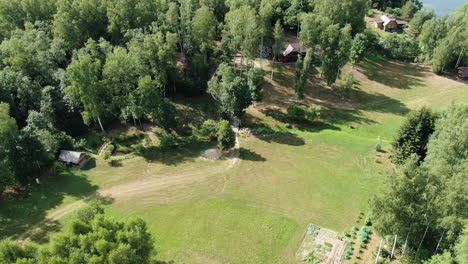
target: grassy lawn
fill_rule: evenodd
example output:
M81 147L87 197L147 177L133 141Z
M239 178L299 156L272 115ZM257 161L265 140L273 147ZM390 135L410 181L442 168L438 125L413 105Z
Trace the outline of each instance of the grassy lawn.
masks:
M156 152L111 164L99 159L82 171L87 177L74 179L86 182L76 186L72 179L64 179L64 186L47 182L48 191L59 196L49 201L47 195L41 199L49 204L20 217L29 223L39 220L59 205L72 202L99 185L99 191L111 193L115 200L108 208L109 213L119 218L139 216L146 221L154 236L160 260L190 263L295 263L295 255L307 225L311 223L341 232L354 226L359 212L368 210L368 199L377 192L383 180L383 174L393 166L388 162L389 144L406 113L424 105L439 108L453 102L468 103L468 85L451 79L432 74L427 67L390 61L375 55L354 68L348 67L344 71L354 71L357 86L348 99L342 99L332 87L328 87L315 77L310 79L306 92L306 99L300 103L322 106L322 122L286 128L286 124L266 114L271 107L281 112L292 102L296 102L292 85L293 66L277 66L274 80L265 84L265 101L249 109L246 124L253 126L270 126L279 133L271 136L253 136L241 139L240 160L234 163L229 160L211 161L200 158L200 152L213 146L202 144L163 154ZM2 236L7 236L31 226L20 221L14 230L1 229ZM386 151L377 153L373 147L380 141ZM24 203L24 208L43 205L39 200L33 203ZM62 221L67 222L71 216Z

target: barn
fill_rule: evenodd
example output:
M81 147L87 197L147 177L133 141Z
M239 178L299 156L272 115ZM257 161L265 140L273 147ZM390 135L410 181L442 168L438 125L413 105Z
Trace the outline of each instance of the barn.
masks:
M85 159L86 153L82 152L70 151L66 150L62 150L60 153L58 160L62 162L66 163L70 165L80 165L83 161Z

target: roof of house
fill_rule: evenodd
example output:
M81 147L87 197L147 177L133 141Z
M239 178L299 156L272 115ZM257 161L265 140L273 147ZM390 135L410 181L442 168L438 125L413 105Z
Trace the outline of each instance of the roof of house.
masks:
M396 19L392 16L388 14L385 14L381 16L380 19L381 20L383 21L384 25L385 26L394 21L396 21Z
M462 74L464 77L468 77L468 67L459 67L458 69Z
M375 18L374 21L375 23L379 24L384 22L385 21L379 18Z
M405 25L410 23L409 22L404 20L396 20L397 24L401 25Z
M382 19L384 21L392 20L396 20L394 17L388 14L383 14L385 15L382 15L380 19Z
M303 46L301 42L297 42L295 43L288 43L283 47L285 48L283 52L283 56L287 56L293 52L304 53L306 52L306 50Z
M60 152L59 159L59 160L64 162L76 164L79 164L82 158L85 153L83 152L79 152L63 150Z

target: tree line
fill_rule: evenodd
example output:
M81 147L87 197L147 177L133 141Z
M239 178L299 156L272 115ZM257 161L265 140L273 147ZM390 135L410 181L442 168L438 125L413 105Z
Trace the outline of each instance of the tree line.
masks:
M410 114L399 130L393 144L392 160L397 164L397 169L387 177L384 190L371 203L373 211L373 222L378 232L383 235L398 236L398 243L402 251L403 259L407 259L408 263L415 263L414 257L418 260L424 260L433 256L429 263L466 263L466 243L468 232L468 202L467 198L468 188L466 184L468 172L468 139L462 135L468 134L468 106L453 104L438 113L426 108L423 108ZM441 262L435 261L442 258L446 260Z
M81 263L94 264L139 264L160 263L155 259L156 253L154 249L154 240L149 231L145 222L139 218L122 221L118 221L104 214L104 210L97 202L92 204L74 213L74 218L68 226L68 231L59 233L53 237L48 245L41 245L31 242L27 242L22 245L15 241L9 240L4 240L0 241L0 263L23 264L77 264Z

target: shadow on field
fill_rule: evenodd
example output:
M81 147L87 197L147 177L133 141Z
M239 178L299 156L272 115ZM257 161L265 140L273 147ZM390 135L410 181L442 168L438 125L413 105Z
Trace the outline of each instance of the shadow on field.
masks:
M90 158L86 163L81 169L82 170L90 170L94 168L96 168L96 158L92 157L94 158Z
M404 104L400 101L387 96L382 94L371 94L363 91L359 89L353 89L353 95L358 101L362 103L359 109L366 110L383 113L388 113L400 115L404 115L410 112L410 109Z
M305 143L304 139L295 134L288 132L276 132L276 133L269 135L256 135L257 138L266 142L271 143L275 143L288 145L293 146L300 146L305 145Z
M346 125L350 123L369 124L373 124L377 122L363 116L362 111L358 109L338 109L332 108L330 109L323 109L321 114L321 118L327 122L332 123L343 125Z
M252 161L263 162L267 160L262 156L248 149L241 147L240 150L240 159L245 160Z
M160 148L156 147L147 148L141 156L148 162L160 162L166 165L174 166L181 163L194 161L196 158L200 157L202 151L214 147L215 143L211 142L195 142L195 143L180 147L167 150L161 150Z
M340 128L329 123L328 123L313 121L314 122L305 123L298 125L297 128L302 131L306 131L312 133L316 133L326 130L341 131L341 128Z
M47 211L61 205L65 196L71 196L78 199L82 199L94 193L99 188L95 185L92 185L83 173L78 170L72 170L62 174L62 176L46 179L39 185L30 185L23 196L18 195L3 201L0 210L0 239L8 237L15 239L36 225L41 223L39 232L31 237L32 240L38 242L46 242L48 239L47 234L51 231L57 231L60 227L58 222L44 221L47 215Z
M368 79L385 85L393 88L404 89L409 89L416 86L420 86L424 85L422 78L424 75L424 68L420 66L386 59L384 56L376 54L371 54L361 63L357 70L367 76Z

